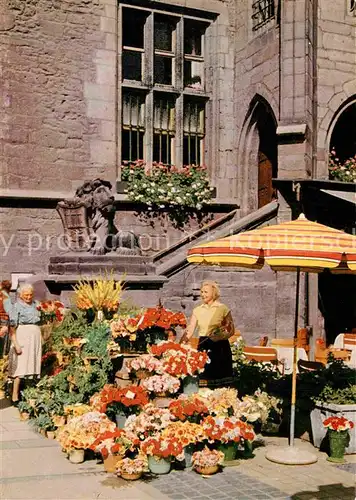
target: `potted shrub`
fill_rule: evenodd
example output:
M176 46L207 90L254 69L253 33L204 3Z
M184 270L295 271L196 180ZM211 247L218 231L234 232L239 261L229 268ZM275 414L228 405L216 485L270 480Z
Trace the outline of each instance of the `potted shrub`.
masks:
M181 421L188 421L194 423L200 423L203 418L208 415L209 411L205 400L198 395L194 394L189 396L182 393L176 400L171 401L169 406L169 410L173 416Z
M205 437L203 429L201 425L187 421L184 422L179 421L170 423L161 433L161 436L163 440L177 439L183 447L184 451L184 467L192 467L192 455L197 444L199 442L203 441Z
M135 446L139 443L138 439L129 438L123 429L116 429L113 431L107 431L99 435L91 446L90 449L96 453L100 453L101 454L106 472L115 472L118 460L123 458L128 450L132 451L136 450Z
M182 444L177 437L163 438L161 434L159 434L153 437L149 437L141 443L141 451L148 456L148 466L151 472L157 474L166 474L170 472L172 459L176 457L179 461L184 459L184 449Z

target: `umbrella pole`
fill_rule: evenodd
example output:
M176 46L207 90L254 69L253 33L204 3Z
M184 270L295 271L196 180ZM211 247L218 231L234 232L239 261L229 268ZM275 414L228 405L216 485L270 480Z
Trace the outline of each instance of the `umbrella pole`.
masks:
M297 373L297 345L298 325L299 303L300 281L300 267L297 268L296 293L296 302L294 328L293 354L293 360L292 383L291 410L290 425L290 446L293 447L294 445L295 423L295 415L296 395Z

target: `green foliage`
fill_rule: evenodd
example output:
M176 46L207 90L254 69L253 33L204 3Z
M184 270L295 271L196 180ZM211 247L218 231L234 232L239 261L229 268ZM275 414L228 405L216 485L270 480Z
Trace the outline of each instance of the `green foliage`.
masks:
M88 326L85 334L85 338L86 342L83 347L82 352L82 356L90 356L101 357L106 356L107 352L107 345L109 341L110 332L109 328L105 323L95 322Z
M240 397L253 394L258 389L269 392L269 388L281 378L280 374L267 364L257 363L252 361L248 362L245 361L240 357L238 361L238 353L235 357L234 366L234 385L238 391L239 398Z
M52 338L54 347L58 348L63 350L63 346L62 341L63 338L82 338L84 337L88 327L87 321L85 313L79 310L74 310L76 311L71 311L66 315L61 323L53 329Z
M57 427L53 424L52 420L48 414L42 413L30 421L31 425L33 425L37 430L54 431Z
M318 396L317 400L323 402L335 404L356 404L356 385L349 386L343 389L333 389L330 385L326 385Z

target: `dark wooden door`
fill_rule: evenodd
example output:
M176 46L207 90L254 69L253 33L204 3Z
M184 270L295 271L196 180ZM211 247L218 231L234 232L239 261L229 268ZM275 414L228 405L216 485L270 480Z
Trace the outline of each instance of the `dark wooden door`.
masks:
M263 152L259 151L258 156L258 208L260 208L272 201L273 197L272 174L272 163Z

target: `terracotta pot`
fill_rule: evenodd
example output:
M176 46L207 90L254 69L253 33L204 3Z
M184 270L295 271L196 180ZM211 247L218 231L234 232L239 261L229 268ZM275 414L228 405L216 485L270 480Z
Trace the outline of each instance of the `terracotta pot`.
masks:
M46 430L44 429L40 429L39 432L42 436L46 437Z
M85 458L84 454L85 450L83 449L74 449L69 452L69 456L68 457L70 462L76 464L83 463Z
M115 473L116 471L116 464L118 460L118 458L116 455L110 454L109 454L107 458L103 459L104 468L106 472L111 473Z
M219 465L215 465L217 466L203 467L195 467L196 472L203 475L212 475L218 472L219 468Z
M47 431L46 435L48 439L53 440L55 439L55 431Z
M140 472L135 474L131 474L123 472L120 474L123 479L132 481L133 480L137 480L141 478L143 474L143 473L141 470Z

